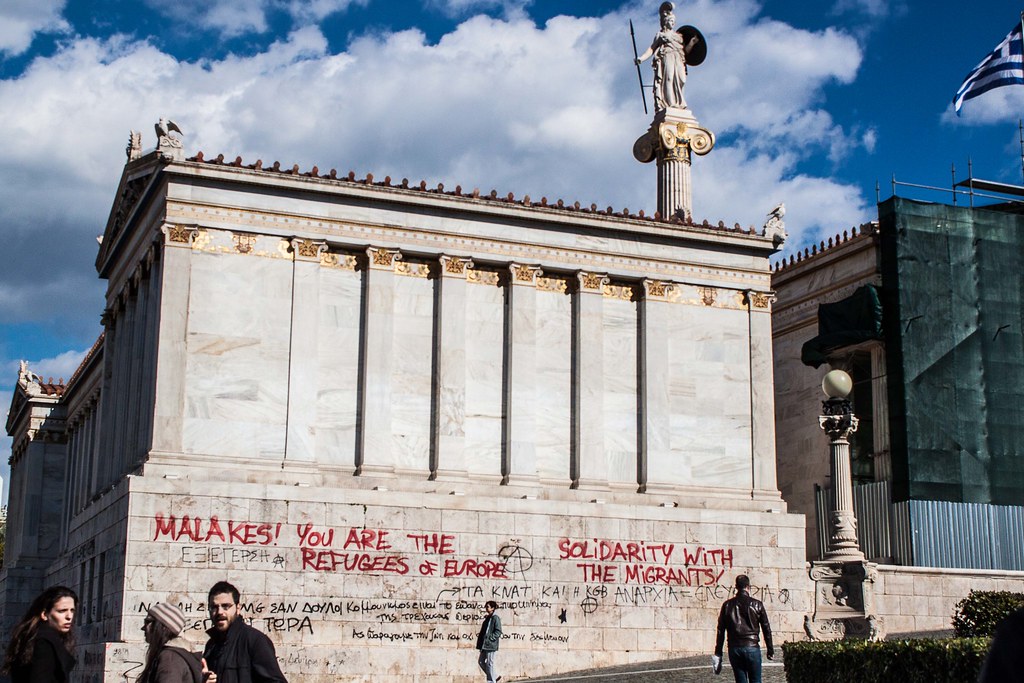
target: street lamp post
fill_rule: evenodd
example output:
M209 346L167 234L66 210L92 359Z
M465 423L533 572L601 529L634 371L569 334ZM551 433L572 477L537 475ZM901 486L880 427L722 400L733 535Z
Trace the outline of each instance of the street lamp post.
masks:
M822 388L826 395L818 425L829 437L830 469L833 493L828 514L828 546L822 559L811 563L810 577L814 582L814 613L805 617L805 631L811 639L832 640L850 638L865 638L876 639L884 637L882 620L873 613L874 584L877 577L877 565L867 561L859 546L853 499L849 436L857 430L858 424L849 395L852 389L852 379L843 370L832 370L824 376Z
M825 560L864 560L864 556L859 547L857 535L857 524L853 504L853 495L850 456L849 436L857 430L859 421L853 412L852 404L848 397L852 387L852 381L849 375L841 370L832 370L824 376L822 387L828 399L822 403L822 414L819 418L819 426L828 435L830 443L830 473L835 502L829 514L829 540Z

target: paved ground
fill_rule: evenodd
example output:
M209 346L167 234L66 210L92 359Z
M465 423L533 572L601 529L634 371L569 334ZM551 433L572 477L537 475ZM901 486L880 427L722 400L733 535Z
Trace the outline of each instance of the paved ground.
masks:
M711 671L709 654L700 656L674 659L642 664L601 669L586 670L555 676L524 679L515 679L517 683L528 681L539 683L569 682L590 683L733 683L734 679L727 660L720 675L716 676ZM774 662L763 660L763 683L785 683L785 674L783 669L781 653L777 652Z

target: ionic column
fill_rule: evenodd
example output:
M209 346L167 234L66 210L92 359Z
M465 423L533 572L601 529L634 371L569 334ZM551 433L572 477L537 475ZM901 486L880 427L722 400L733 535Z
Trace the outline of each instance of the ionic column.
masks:
M672 463L669 385L669 316L671 304L668 298L675 286L670 283L656 280L644 279L644 296L640 303L640 328L639 351L640 355L641 449L639 468L639 483L641 491L652 492L660 490L667 491L674 487L672 473L675 469Z
M506 413L504 441L503 484L535 484L537 480L536 457L536 407L535 403L536 381L536 279L542 272L539 267L512 263L509 267L510 275L506 346L506 369L505 397Z
M657 192L658 210L662 216L678 216L682 218L690 216L692 211L691 163L689 147L677 146L669 150L664 154L659 154L657 162L658 173L657 177L658 183Z
M394 474L394 454L392 446L391 387L393 362L393 336L395 283L394 264L401 256L400 251L371 247L367 250L368 266L365 274L366 300L366 320L362 333L362 349L364 360L362 382L362 406L360 440L356 471L356 475L377 474Z
M670 109L658 111L648 131L634 142L633 154L637 160L645 164L657 158L658 190L658 211L663 218L688 218L692 215L691 154L706 155L715 145L714 134L708 129L701 127L689 109Z
M437 320L437 337L434 341L437 358L437 377L435 390L436 416L436 430L431 457L431 479L463 479L467 477L465 446L466 361L466 276L473 263L468 259L441 255Z
M287 412L287 426L284 459L290 461L311 462L315 460L317 413L317 391L319 384L318 344L319 292L319 275L321 254L327 251L327 242L293 238L291 244L293 267L291 322L289 353Z
M608 488L608 464L605 446L604 401L604 367L603 286L610 281L606 274L577 272L577 284L575 296L573 354L576 360L573 373L573 461L571 469L573 488Z

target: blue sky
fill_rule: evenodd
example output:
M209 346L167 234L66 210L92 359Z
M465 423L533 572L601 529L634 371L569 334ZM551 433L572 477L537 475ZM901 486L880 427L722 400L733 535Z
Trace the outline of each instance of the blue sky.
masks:
M631 144L650 124L640 100L628 30L632 18L641 52L656 32L658 1L399 0L3 0L0 17L0 231L7 251L0 272L0 392L8 404L21 358L43 377L68 377L99 333L104 287L92 264L120 175L129 130L142 130L144 149L155 145L152 123L164 115L183 128L186 152L312 166L547 197L654 212L656 187L653 167L633 161ZM775 203L786 202L787 253L874 218L876 180L887 198L892 178L948 188L952 163L962 179L971 158L975 177L1021 183L1018 119L1024 114L1024 87L1004 88L967 103L958 119L949 104L963 77L1009 32L1023 7L999 1L973 3L869 0L696 0L676 3L679 23L694 24L709 38L709 57L690 72L686 97L697 118L718 135L717 148L694 163L694 215L698 219L760 226ZM0 452L9 453L10 439L2 437ZM943 196L902 193L943 202Z

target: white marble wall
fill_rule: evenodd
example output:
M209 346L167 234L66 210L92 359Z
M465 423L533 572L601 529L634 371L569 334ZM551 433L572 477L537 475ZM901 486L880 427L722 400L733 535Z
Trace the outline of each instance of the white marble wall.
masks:
M709 651L713 645L715 618L736 574L749 573L758 594L768 605L778 641L798 636L803 613L809 609L810 583L802 566L802 518L787 515L630 506L425 494L238 484L225 499L219 483L145 477L132 480L123 611L124 648L135 654L144 648L140 627L147 605L159 600L180 603L187 613L186 636L199 648L205 641L205 596L212 583L227 578L242 591L243 615L273 639L288 678L309 683L407 680L411 671L422 683L464 683L477 679L475 639L485 600L497 600L505 631L500 659L503 676L511 679ZM120 675L130 657L112 657L109 647L101 660L108 676ZM586 557L615 548L633 548L634 557Z
M430 264L404 261L399 264L394 284L394 315L396 323L393 333L393 358L391 382L392 447L396 471L426 477L430 470L433 353L434 323L434 289L436 280L428 278Z
M671 421L671 448L677 469L671 481L677 484L722 488L751 488L751 423L749 345L746 314L739 304L739 293L726 290L717 293L718 306L673 305L669 313L669 389ZM664 479L664 474L651 472L651 478Z
M334 266L322 268L320 272L319 321L316 335L317 341L318 375L315 430L317 460L323 464L352 471L355 467L357 406L359 382L360 329L362 274L356 271L354 257L350 266L344 258Z
M638 487L637 461L640 456L638 449L638 328L637 323L638 307L633 286L609 285L602 294L603 355L604 375L602 428L608 481L611 486L635 491Z
M744 490L775 499L770 391L751 397L754 381L770 386L771 360L767 298L757 307L748 292L661 281L653 295L644 284L614 279L603 273L544 274L538 266L512 262L505 268L473 266L468 257L406 257L398 250L376 246L356 253L323 243L206 229L196 231L188 249L168 249L172 256L188 255L188 285L182 450L197 456L251 458L338 469L342 474L409 475L419 482L438 477L604 491L707 492L746 497Z
M502 467L502 441L504 340L505 328L504 305L505 289L499 285L498 271L477 270L469 272L466 290L466 396L465 419L466 466L471 478L495 483L501 479Z
M188 308L185 400L182 448L188 453L282 460L285 452L291 323L293 264L290 258L261 258L238 254L202 252L192 251ZM262 236L255 247L276 255L278 239ZM230 235L211 231L209 239L230 240Z
M569 281L565 278L548 277L539 280L537 299L537 388L535 398L537 408L536 437L537 474L543 484L566 487L570 482L572 362L572 299L569 293Z

